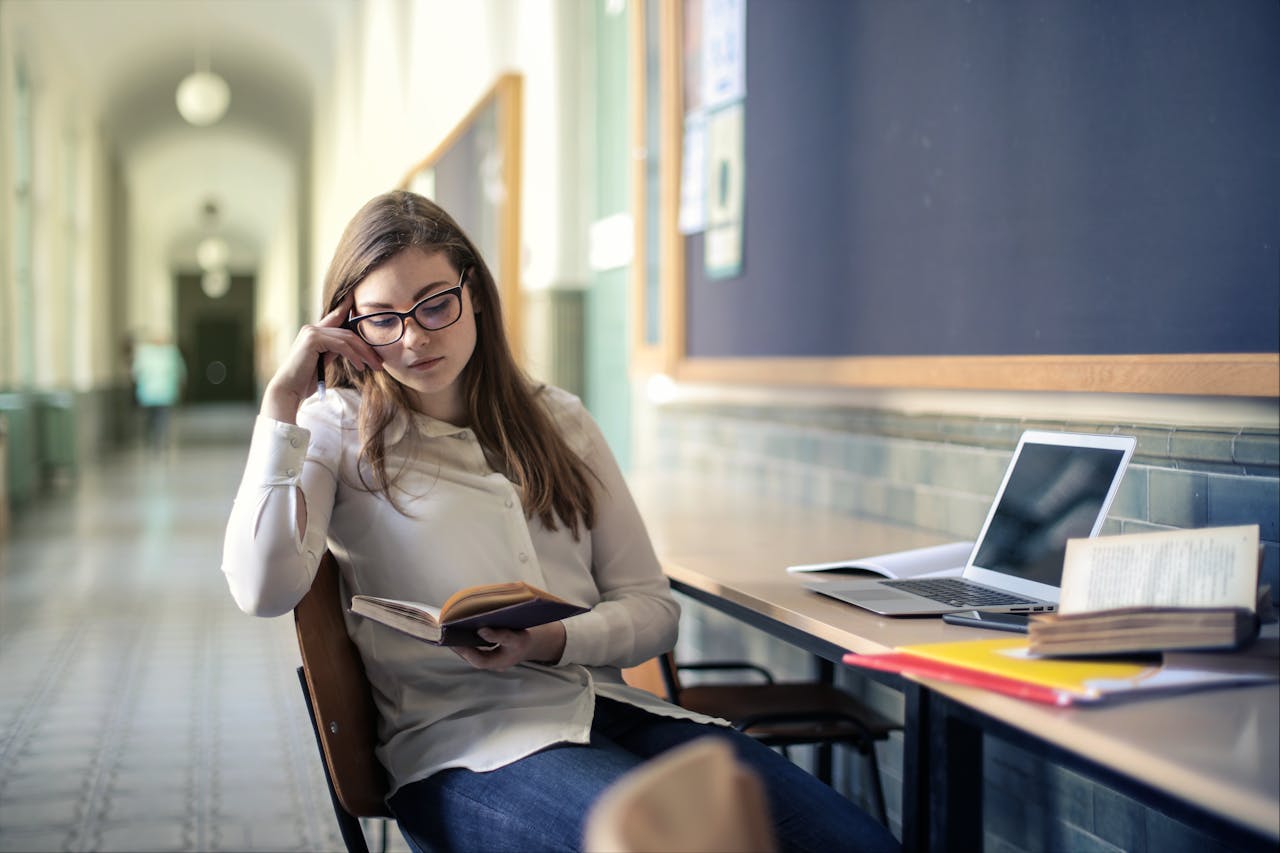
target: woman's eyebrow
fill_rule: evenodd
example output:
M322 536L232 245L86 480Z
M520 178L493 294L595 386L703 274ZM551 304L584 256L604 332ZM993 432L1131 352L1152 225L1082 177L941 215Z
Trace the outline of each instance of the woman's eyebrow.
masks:
M425 285L415 292L412 298L415 305L431 293L433 289L446 290L456 286L456 281L437 281ZM373 301L355 303L358 314L365 314L380 310L394 310L394 306L389 303Z

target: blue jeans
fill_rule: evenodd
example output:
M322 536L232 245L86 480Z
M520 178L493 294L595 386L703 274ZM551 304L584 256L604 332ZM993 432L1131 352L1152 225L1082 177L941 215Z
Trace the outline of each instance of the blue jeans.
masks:
M454 768L402 787L388 802L403 834L414 851L471 851L527 853L580 850L586 814L604 788L648 758L702 736L713 735L729 740L740 760L757 772L765 785L780 850L825 853L839 851L898 852L899 845L887 830L843 796L769 748L740 733L721 727L662 717L611 700L597 699L590 744L561 744L486 773Z

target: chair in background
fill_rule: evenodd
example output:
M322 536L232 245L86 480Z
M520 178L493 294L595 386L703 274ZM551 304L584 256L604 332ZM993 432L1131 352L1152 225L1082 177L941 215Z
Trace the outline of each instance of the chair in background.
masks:
M836 744L849 747L865 758L878 820L888 826L887 812L875 745L903 726L881 715L844 690L822 682L777 682L766 668L743 662L714 662L679 664L670 652L623 673L628 682L690 710L729 721L736 728L769 746L778 747L785 753L790 746L813 745L819 747L818 777L831 785L831 750ZM712 683L683 686L679 672L752 672L757 681L742 683Z
M630 771L604 792L588 814L583 835L586 853L769 853L777 849L762 784L752 771L738 762L730 746L717 738L703 738L671 750Z
M385 853L387 846L388 819L392 817L384 801L389 788L385 771L375 755L377 713L360 655L345 628L336 561L330 553L325 552L310 590L293 610L302 663L297 671L319 748L331 799L343 840L349 853L369 853L360 818L380 818L381 850Z

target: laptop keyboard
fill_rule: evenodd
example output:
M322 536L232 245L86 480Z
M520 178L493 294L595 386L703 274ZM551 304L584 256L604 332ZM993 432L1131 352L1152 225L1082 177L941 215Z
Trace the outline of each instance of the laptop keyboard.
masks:
M1034 604L1034 600L1023 598L980 586L963 580L951 578L903 580L887 582L890 587L904 590L941 603L963 608L997 605L1020 604Z

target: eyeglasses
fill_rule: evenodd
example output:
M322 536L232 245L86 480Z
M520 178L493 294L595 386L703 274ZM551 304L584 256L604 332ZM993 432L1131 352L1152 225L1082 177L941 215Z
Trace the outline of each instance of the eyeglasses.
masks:
M343 323L343 328L353 330L371 346L380 347L395 343L403 337L408 318L412 317L424 331L436 331L449 327L460 319L462 312L462 290L469 267L462 270L457 286L429 295L406 312L384 311L351 318Z

